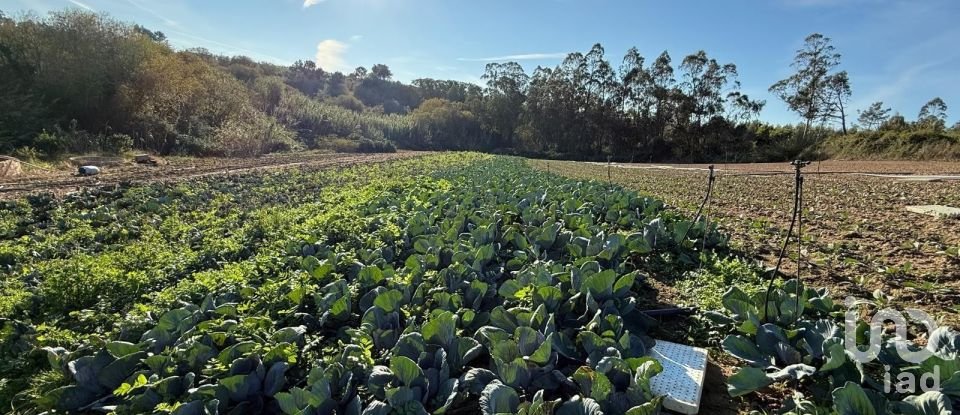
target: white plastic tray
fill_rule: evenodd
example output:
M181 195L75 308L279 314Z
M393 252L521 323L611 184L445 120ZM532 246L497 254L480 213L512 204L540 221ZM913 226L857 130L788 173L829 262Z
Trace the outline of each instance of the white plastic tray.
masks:
M663 405L666 409L684 414L698 414L707 364L707 353L704 349L658 340L651 350L651 356L658 360L663 366L663 371L651 379L651 389L656 395L666 395Z

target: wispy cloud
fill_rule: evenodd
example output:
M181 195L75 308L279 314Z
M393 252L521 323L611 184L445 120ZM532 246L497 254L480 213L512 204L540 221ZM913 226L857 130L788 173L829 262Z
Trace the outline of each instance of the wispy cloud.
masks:
M883 101L886 103L902 104L906 98L905 94L909 91L918 89L919 85L933 78L938 74L932 69L944 66L949 62L944 60L920 63L901 70L893 80L887 80L882 84L873 88L860 95L860 97L853 102L853 108L863 108L875 101Z
M404 56L394 56L386 58L385 61L391 64L398 64L398 65L411 63L418 60L418 58L410 55L406 55Z
M303 4L303 8L307 8L316 5L325 1L327 0L304 0Z
M216 50L222 53L239 54L243 54L255 59L259 59L269 61L278 64L287 64L286 60L273 56L238 46L210 39L185 32L176 30L170 30L168 34L172 34L171 39L176 40L176 37L185 38L181 43L181 47L187 47L200 46Z
M362 40L363 39L363 35L357 34L350 36L350 40L353 42L358 42Z
M134 6L139 9L148 13L156 18L160 20L165 24L172 27L177 27L180 25L175 21L164 16L152 9L145 6L139 2L135 0L127 0L128 3ZM75 0L67 0L72 2Z
M96 10L90 6L79 1L75 0L66 0L70 3L76 6L84 9L88 11L95 12Z
M788 7L827 7L850 6L862 5L868 3L881 3L887 0L780 0L779 3Z
M518 54L492 57L474 58L459 58L456 60L467 62L494 62L509 61L532 60L538 60L559 59L567 57L567 53L530 53L526 54Z
M190 32L183 31L179 23L153 8L147 6L143 0L126 0L126 2L140 10L149 14L162 22L171 28L163 31L169 35L173 35L169 38L175 43L177 43L182 47L188 47L201 46L221 53L245 55L255 59L267 61L277 64L288 64L287 60L233 44L223 42L200 36Z
M347 69L344 57L345 52L350 47L345 43L332 39L322 40L317 46L316 59L316 64L321 68L328 71L342 71Z

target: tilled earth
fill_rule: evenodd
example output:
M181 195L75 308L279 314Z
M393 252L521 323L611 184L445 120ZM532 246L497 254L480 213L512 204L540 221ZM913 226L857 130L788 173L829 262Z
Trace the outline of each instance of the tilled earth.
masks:
M830 287L836 296L854 295L867 296L879 288L895 305L920 308L941 316L946 323L960 328L960 259L949 250L960 246L960 219L936 218L905 211L907 205L943 205L960 207L960 180L906 181L860 174L955 174L960 171L960 163L938 162L861 162L829 161L818 167L816 162L805 168L802 225L801 276L809 285ZM794 200L794 177L790 164L717 165L715 188L706 213L731 235L732 245L745 255L763 259L768 266L774 266L790 222ZM692 216L705 196L708 174L704 165L685 165L668 168L632 164L612 166L609 173L613 181L661 199ZM603 164L533 161L536 166L569 176L606 180L608 167ZM793 276L797 269L797 248L795 238L789 247L782 271Z
M872 162L828 161L804 167L802 241L799 262L795 235L781 271L795 276L799 264L802 279L810 286L829 287L835 298L843 298L849 295L868 298L878 291L889 297L891 305L898 308L919 308L941 319L942 324L960 327L960 261L955 250L960 246L960 219L935 218L906 211L905 206L937 204L960 207L960 180L908 181L868 175L960 175L960 162ZM794 173L789 163L717 164L714 192L706 212L731 238L731 245L743 255L761 260L769 267L774 266L790 223L794 201ZM692 216L704 198L708 180L707 165L656 165L632 164L608 166L603 163L560 162L535 160L530 163L539 168L572 177L612 181L661 199ZM720 361L708 376L702 409L714 413L736 412L723 388L722 378L732 373L731 362ZM668 280L656 285L662 302L677 294Z
M143 165L127 162L118 166L105 166L99 175L86 177L78 176L75 169L66 167L52 171L26 168L25 174L16 178L0 178L0 200L19 198L29 194L40 193L48 193L58 196L84 188L130 182L171 181L183 180L212 175L232 174L258 170L265 170L283 168L330 168L345 167L357 164L380 162L419 155L423 152L404 151L396 153L367 154L323 153L312 152L281 154L252 158L170 158L157 165Z

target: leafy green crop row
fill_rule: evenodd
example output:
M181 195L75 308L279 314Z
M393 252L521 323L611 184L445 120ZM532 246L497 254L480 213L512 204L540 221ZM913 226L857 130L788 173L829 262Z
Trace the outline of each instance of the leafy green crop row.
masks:
M89 203L138 225L149 221L161 230L154 240L128 240L90 247L90 252L26 249L37 254L18 254L21 243L9 243L9 282L34 276L34 286L7 284L8 291L28 293L8 308L3 351L44 349L49 370L35 375L34 387L14 401L20 408L190 413L527 413L655 413L662 398L651 394L649 381L661 368L645 354L652 341L645 333L651 321L636 309L636 296L646 288L643 271L669 264L681 268L693 263L705 236L708 249L724 247L725 238L666 211L662 203L610 185L566 180L527 168L520 159L450 155L351 171L358 195L342 187L318 194L297 194L297 187L313 191L324 184L294 177L248 178L252 183L209 182L204 185L224 187L173 197L163 188L136 202L123 195ZM136 295L100 289L97 301L73 302L50 304L51 295L66 287L44 290L48 275L36 272L45 264L113 255L121 262L107 262L151 286ZM188 249L191 254L129 256L136 244L160 250ZM53 345L43 326L62 316L58 329L71 334ZM131 213L159 203L187 204L160 215ZM141 275L125 267L139 266L162 271ZM6 230L16 239L28 233L19 225ZM63 205L45 211L71 217ZM204 200L222 200L203 212ZM130 306L123 298L137 298L140 304Z
M722 349L746 364L727 380L731 396L745 395L779 382L786 382L795 392L785 400L784 413L810 414L872 415L889 414L918 415L946 415L954 413L953 401L960 398L960 335L944 326L927 333L924 345L871 328L867 322L859 321L859 312L847 312L830 297L827 290L804 287L794 279L774 287L769 297L763 292L749 294L732 287L722 298L725 313L711 313L709 318L735 332L723 340ZM899 349L913 351L928 350L932 355L918 363L909 363ZM867 343L879 345L874 359L866 363L857 359L851 350L868 351ZM876 305L861 299L858 305Z
M460 154L431 157L429 162L417 160L357 167L341 170L295 170L201 179L179 184L158 184L100 189L73 195L60 202L41 196L4 204L0 210L0 312L5 340L2 345L0 400L7 408L12 395L35 383L28 377L47 364L42 354L24 352L36 347L71 347L94 333L112 335L147 321L148 315L179 306L179 301L200 302L207 294L235 290L251 281L264 281L297 270L298 262L284 263L283 254L287 241L321 233L328 239L344 239L357 234L367 220L357 209L386 190L403 184L410 175L426 174L444 167L477 161L482 155ZM26 334L30 341L20 348L19 334Z

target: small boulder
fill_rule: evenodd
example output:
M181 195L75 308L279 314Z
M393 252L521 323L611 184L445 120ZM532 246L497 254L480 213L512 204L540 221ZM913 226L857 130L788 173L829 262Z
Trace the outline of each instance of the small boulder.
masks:
M100 174L100 168L96 166L80 166L78 169L78 174L82 176L92 176Z

